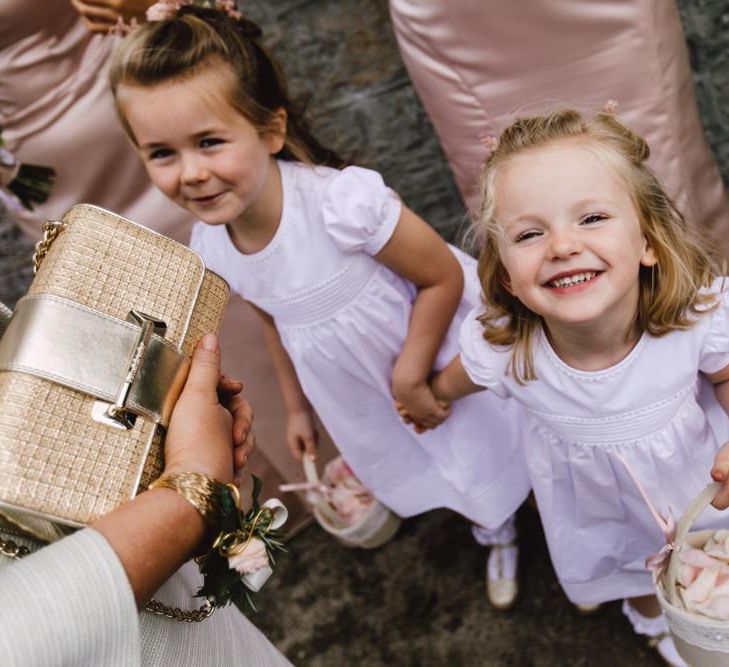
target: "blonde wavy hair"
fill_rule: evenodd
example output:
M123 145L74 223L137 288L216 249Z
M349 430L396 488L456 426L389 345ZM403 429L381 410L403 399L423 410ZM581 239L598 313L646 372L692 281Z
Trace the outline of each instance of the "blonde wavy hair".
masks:
M512 353L508 371L520 385L536 378L531 347L535 335L543 325L543 319L525 306L505 288L506 271L499 257L498 240L504 235L495 217L497 193L496 182L500 169L518 154L562 140L579 140L609 162L628 188L644 235L658 262L652 267L641 266L639 275L640 287L635 323L637 330L658 337L677 329L687 329L694 324L698 315L712 310L716 305L714 296L700 290L710 286L722 268L709 250L706 240L688 227L683 216L663 189L655 175L645 163L650 154L647 143L609 113L598 113L586 120L573 109L556 110L548 115L520 119L504 130L484 164L480 181L482 197L473 225L474 236L480 243L479 275L486 309L479 319L484 328L483 337L491 344L512 347Z

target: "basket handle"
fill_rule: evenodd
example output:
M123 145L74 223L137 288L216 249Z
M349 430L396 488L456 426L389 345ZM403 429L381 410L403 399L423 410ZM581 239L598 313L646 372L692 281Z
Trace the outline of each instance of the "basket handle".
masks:
M680 561L678 553L680 546L683 542L685 537L698 517L708 507L721 486L718 482L713 482L704 488L691 502L678 522L674 544L669 560L669 564L664 584L668 601L676 607L683 608L676 587L676 583Z
M328 502L321 492L316 491L312 491L307 494L309 501L326 519L335 524L341 522L341 518ZM302 459L303 468L305 477L308 483L318 486L321 482L318 473L315 461L307 455L304 455Z

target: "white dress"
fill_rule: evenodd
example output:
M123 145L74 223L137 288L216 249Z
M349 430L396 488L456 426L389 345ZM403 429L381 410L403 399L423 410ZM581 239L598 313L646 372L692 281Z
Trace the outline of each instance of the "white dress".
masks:
M446 506L483 525L495 528L514 512L530 489L524 467L512 464L523 459L517 431L522 409L483 393L457 403L449 419L435 430L418 436L398 418L390 391L391 370L403 345L416 288L373 258L391 237L400 216L401 202L375 171L354 167L338 170L279 161L283 188L283 210L279 228L270 243L257 254L241 254L231 242L226 227L195 223L190 245L203 256L208 266L227 280L233 290L272 316L292 362L304 391L336 444L359 478L384 503L403 517ZM457 253L466 270L467 285L461 306L438 356L437 368L446 365L458 352L458 330L463 317L478 301L479 291L474 259Z
M533 352L537 379L521 386L506 373L511 350L489 346L482 336L482 327L472 312L465 320L460 335L462 363L471 379L501 397L515 397L526 409L523 440L527 464L554 567L567 596L576 603L589 604L653 593L652 578L643 565L647 556L660 550L665 540L625 468L614 454L619 452L625 458L657 508L664 514L670 505L677 520L692 498L710 482L710 472L716 450L726 440L728 417L722 413L713 429L719 406L696 400L699 393L698 370L712 374L729 364L729 301L724 294L720 308L699 318L694 327L656 338L645 333L627 357L609 369L593 372L578 371L564 363L553 350L543 332L535 340ZM729 516L708 508L696 526L729 525Z

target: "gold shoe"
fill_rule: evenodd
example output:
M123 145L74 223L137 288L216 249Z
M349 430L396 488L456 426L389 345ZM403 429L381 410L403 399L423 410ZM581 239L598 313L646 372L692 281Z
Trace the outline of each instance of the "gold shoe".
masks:
M592 604L579 604L575 603L574 606L576 610L580 615L585 616L591 616L595 615L602 610L604 605L602 603Z
M507 577L503 575L503 560L502 551L506 548L517 548L516 542L492 545L487 562L486 573L486 595L492 607L499 610L507 610L512 608L516 601L518 594L518 567L513 577ZM489 576L489 572L488 563L493 556L497 559L497 566L499 574L499 578L492 580Z

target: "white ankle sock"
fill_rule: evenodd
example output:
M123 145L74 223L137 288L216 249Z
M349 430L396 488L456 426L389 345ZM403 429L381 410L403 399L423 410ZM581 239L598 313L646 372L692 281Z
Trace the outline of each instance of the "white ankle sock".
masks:
M488 556L487 565L488 577L492 582L505 578L512 578L516 576L518 560L518 549L515 543L517 536L515 517L511 516L500 526L493 529L474 524L471 529L475 540L483 546L503 545L498 548L492 548Z
M471 527L471 531L476 542L482 546L488 546L496 544L508 544L516 541L517 535L515 520L515 516L513 515L498 527L494 528L488 528L474 523Z
M622 612L627 617L636 633L648 636L654 638L669 631L664 614L662 613L655 617L646 617L641 614L629 604L628 600L624 598L622 606ZM656 644L656 648L667 664L673 667L689 667L677 652L672 636L667 635Z

